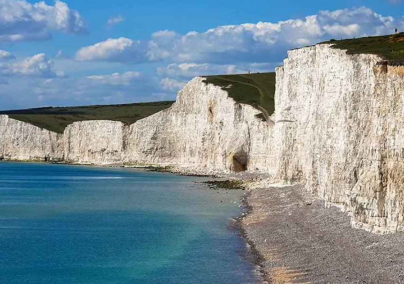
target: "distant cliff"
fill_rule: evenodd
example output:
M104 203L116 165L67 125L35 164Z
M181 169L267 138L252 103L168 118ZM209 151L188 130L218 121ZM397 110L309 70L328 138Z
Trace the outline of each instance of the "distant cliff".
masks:
M171 107L128 126L120 122L104 121L75 122L67 127L63 134L58 134L0 115L0 158L7 160L38 160L100 165L117 164L132 166L168 166L191 173L206 174L241 171L269 173L276 182L293 183L305 183L310 191L314 192L329 204L334 204L351 214L354 226L381 233L404 231L404 101L404 76L401 67L378 64L383 60L375 55L349 55L343 50L331 48L329 43L290 51L284 65L276 70L276 109L271 118L275 123L257 117L261 112L252 106L235 102L223 87L205 83L203 78L195 78L180 91L176 103Z
M0 115L0 159L7 160L32 161L58 161L63 160L64 156L63 147L63 135L39 128L30 124L12 119L5 115Z
M0 158L8 160L61 161L78 164L94 164L98 165L121 164L132 166L169 166L184 171L205 174L240 171L266 172L272 163L271 138L271 129L266 122L255 116L261 112L248 105L236 104L221 87L203 83L203 78L194 78L178 95L177 102L171 107L129 126L120 122L106 121L92 121L76 122L68 126L61 135L0 115Z

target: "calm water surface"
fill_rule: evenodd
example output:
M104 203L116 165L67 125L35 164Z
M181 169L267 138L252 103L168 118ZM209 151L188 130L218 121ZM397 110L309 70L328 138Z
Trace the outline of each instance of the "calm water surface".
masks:
M194 183L201 178L181 177L169 174L141 172L129 169L109 169L60 165L0 163L0 283L15 284L33 283L38 284L48 283L53 284L154 283L205 283L236 284L255 283L250 264L244 260L245 246L236 233L228 228L229 218L237 216L240 212L237 203L242 193L202 190Z

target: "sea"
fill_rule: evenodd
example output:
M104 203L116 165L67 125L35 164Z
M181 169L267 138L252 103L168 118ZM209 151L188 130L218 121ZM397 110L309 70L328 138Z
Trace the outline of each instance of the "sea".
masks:
M144 284L176 284L181 283L188 284L239 284L257 283L253 273L254 265L248 260L246 245L232 225L233 219L240 215L239 201L243 195L243 191L212 190L200 183L207 178L178 176L171 174L121 168L108 168L62 165L0 162L0 284L7 284Z

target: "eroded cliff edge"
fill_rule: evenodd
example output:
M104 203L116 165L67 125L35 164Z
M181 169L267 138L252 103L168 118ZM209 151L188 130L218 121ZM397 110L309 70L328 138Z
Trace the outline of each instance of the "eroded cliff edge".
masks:
M276 109L273 119L275 124L268 123L255 116L261 112L251 106L236 103L223 88L204 83L202 78L194 78L178 95L177 102L170 108L130 125L119 122L101 121L76 122L68 126L63 134L57 134L0 115L0 158L7 160L30 160L63 161L71 163L104 165L119 164L130 166L168 166L191 173L209 174L239 171L270 173L276 182L306 184L307 189L315 193L329 204L334 204L351 214L354 226L381 233L404 231L404 180L403 169L404 141L403 120L404 106L403 102L404 80L402 67L377 65L382 59L374 55L348 55L345 51L331 48L328 43L290 51L283 67L277 68Z

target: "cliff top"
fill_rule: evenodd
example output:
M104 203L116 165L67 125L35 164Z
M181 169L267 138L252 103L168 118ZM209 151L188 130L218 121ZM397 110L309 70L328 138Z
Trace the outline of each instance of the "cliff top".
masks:
M332 40L322 43L333 44L332 48L335 48L347 50L347 54L373 54L378 55L384 59L392 63L397 62L404 62L404 33L400 33L391 35L383 36L379 36L349 39L343 40Z
M13 119L29 123L41 128L58 133L62 133L68 125L78 121L99 120L106 120L119 121L129 125L139 120L147 117L170 107L175 102L171 101L163 101L161 102L139 103L133 104L111 105L82 106L78 107L52 107L7 111L0 111L0 115L7 115Z
M275 112L275 103L274 99L276 80L276 74L272 72L273 73L259 73L249 74L227 75L206 76L203 83L212 84L220 87L224 90L228 92L229 97L233 98L238 103L248 104L261 111L266 119Z

